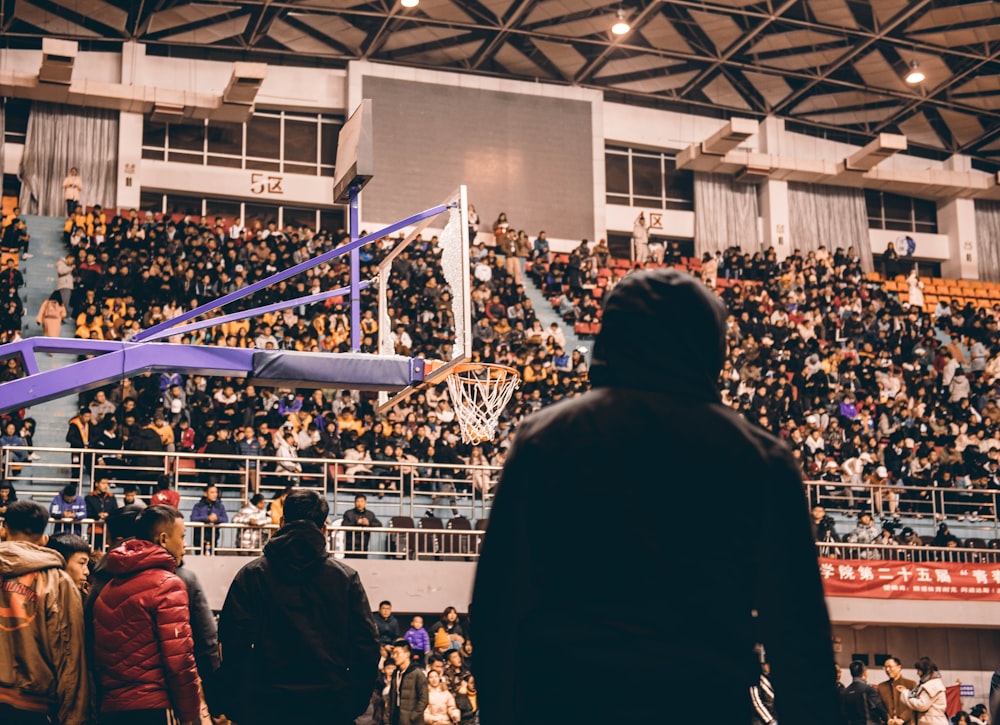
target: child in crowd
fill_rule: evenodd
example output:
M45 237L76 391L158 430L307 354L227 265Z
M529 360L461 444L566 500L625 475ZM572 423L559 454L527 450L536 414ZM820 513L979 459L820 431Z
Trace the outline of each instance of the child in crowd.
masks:
M404 639L410 643L412 650L412 659L419 663L423 661L425 655L430 649L430 640L429 635L425 628L422 616L416 615L411 620L411 625L404 635Z

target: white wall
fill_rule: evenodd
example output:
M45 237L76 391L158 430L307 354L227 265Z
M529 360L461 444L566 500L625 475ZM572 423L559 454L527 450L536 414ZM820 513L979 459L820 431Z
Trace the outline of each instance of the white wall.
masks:
M606 209L607 229L623 233L630 233L640 211L644 211L648 222L653 214L660 214L662 219L661 228L651 229L651 234L655 236L666 236L682 238L694 238L694 212L684 211L651 209L643 207L632 207L608 204Z
M949 237L945 234L916 233L877 229L869 229L869 237L873 254L877 255L884 252L889 242L893 242L897 253L903 252L898 241L901 237L908 236L912 237L916 243L916 249L915 256L943 262L948 261L951 253Z
M605 102L603 106L604 116L604 137L608 143L620 143L650 148L680 150L693 143L699 142L712 135L729 121L675 112L633 107L622 104ZM751 137L740 147L757 151L756 137ZM600 161L603 166L603 152Z
M148 160L142 161L142 187L162 191L176 190L187 195L202 195L210 197L228 196L241 198L249 201L260 200L284 204L329 207L333 196L333 178L276 172L265 172L215 167L200 167L187 164Z

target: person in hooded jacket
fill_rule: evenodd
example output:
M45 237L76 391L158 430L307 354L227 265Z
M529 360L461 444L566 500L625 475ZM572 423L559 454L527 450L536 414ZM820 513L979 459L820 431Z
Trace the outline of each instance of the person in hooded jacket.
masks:
M248 563L234 576L219 619L219 637L223 653L219 678L221 689L233 696L224 708L228 717L243 725L282 722L292 711L303 723L319 717L331 725L347 725L366 710L377 679L380 649L368 598L357 572L328 553L325 527L330 508L325 499L315 491L292 489L284 500L282 526L264 547L264 555ZM256 696L251 700L243 695L251 682Z
M561 697L553 693L579 692L580 672L597 672L649 652L657 652L657 683L685 683L693 670L712 683L713 708L727 722L749 719L748 687L760 680L749 656L756 641L763 642L770 656L779 722L783 725L832 725L840 720L837 692L828 675L833 658L831 634L799 466L784 444L721 404L717 381L724 357L727 312L721 300L696 278L674 269L633 271L608 294L590 369L593 390L536 412L521 424L505 462L478 565L470 614L471 638L475 643L480 715L483 725L588 722L660 722L668 709L672 722L696 722L703 718L703 704L696 698L627 698ZM591 514L608 481L615 481L617 498L645 500L652 511L697 510L706 491L739 513L745 532L741 546L721 559L690 556L674 542L699 538L704 524L695 516L672 517L669 526L607 522L614 547L581 547L567 555L565 542ZM575 666L552 669L544 678L523 665L523 636L546 620L546 646ZM650 618L642 608L621 607L622 588L645 584L661 589L665 617ZM538 527L532 512L557 509L565 514ZM575 604L554 620L547 614L567 600ZM718 582L726 581L726 595L720 596Z
M64 558L53 549L45 548L48 513L44 507L30 499L8 504L0 534L0 623L3 629L4 646L0 648L0 722L13 725L43 725L54 721L63 725L82 725L89 717L89 692L84 654L84 629L82 601L76 585L63 569Z

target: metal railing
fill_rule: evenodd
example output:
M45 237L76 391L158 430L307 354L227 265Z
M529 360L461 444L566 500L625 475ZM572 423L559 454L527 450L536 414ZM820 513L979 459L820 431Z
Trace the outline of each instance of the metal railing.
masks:
M1000 538L1000 522L997 517L999 490L988 488L943 488L924 486L872 485L822 481L807 481L805 485L810 506L821 505L832 511L854 516L863 511L869 511L875 520L897 518L919 521L925 520L931 524L941 521L963 521L977 523L992 538Z
M477 558L485 530L473 527L477 524L462 517L438 519L434 528L422 526L430 517L425 517L411 527L357 527L343 526L339 518L326 526L328 550L339 558L361 558L434 561L473 561ZM239 523L211 524L196 522L185 522L186 555L233 555L258 556L278 527L272 524L258 526ZM87 540L95 551L105 551L111 543L107 538L104 523L91 519L65 519L50 519L51 533L74 533ZM466 528L448 528L450 524Z
M452 465L425 462L307 458L290 459L182 452L116 451L46 447L6 447L0 450L0 467L4 479L11 480L21 495L28 495L46 504L68 484L76 484L81 495L89 491L93 481L105 476L119 489L128 484L136 485L141 498L149 498L160 476L169 476L171 489L180 492L181 510L187 512L200 499L207 483L219 486L221 499L231 514L255 492L270 498L292 485L328 493L334 517L353 506L354 495L361 493L379 504L380 511L392 511L412 517L426 511L443 515L462 515L471 520L487 519L500 469L494 466ZM37 460L16 460L36 453Z
M823 542L816 542L819 557L825 558L866 561L867 560L896 561L916 563L930 563L934 562L979 564L1000 563L1000 549L970 547L963 545L949 547L922 545L908 545L879 542L865 544L846 542Z

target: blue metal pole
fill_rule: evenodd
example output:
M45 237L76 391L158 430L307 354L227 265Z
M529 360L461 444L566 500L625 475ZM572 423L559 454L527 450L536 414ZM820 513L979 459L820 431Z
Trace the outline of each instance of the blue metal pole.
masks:
M350 331L351 337L351 347L353 352L359 352L361 348L361 332L360 323L361 319L360 300L360 249L356 247L350 251L350 283L351 317ZM351 242L355 242L359 237L359 209L358 202L359 188L352 186L349 190L349 222Z

